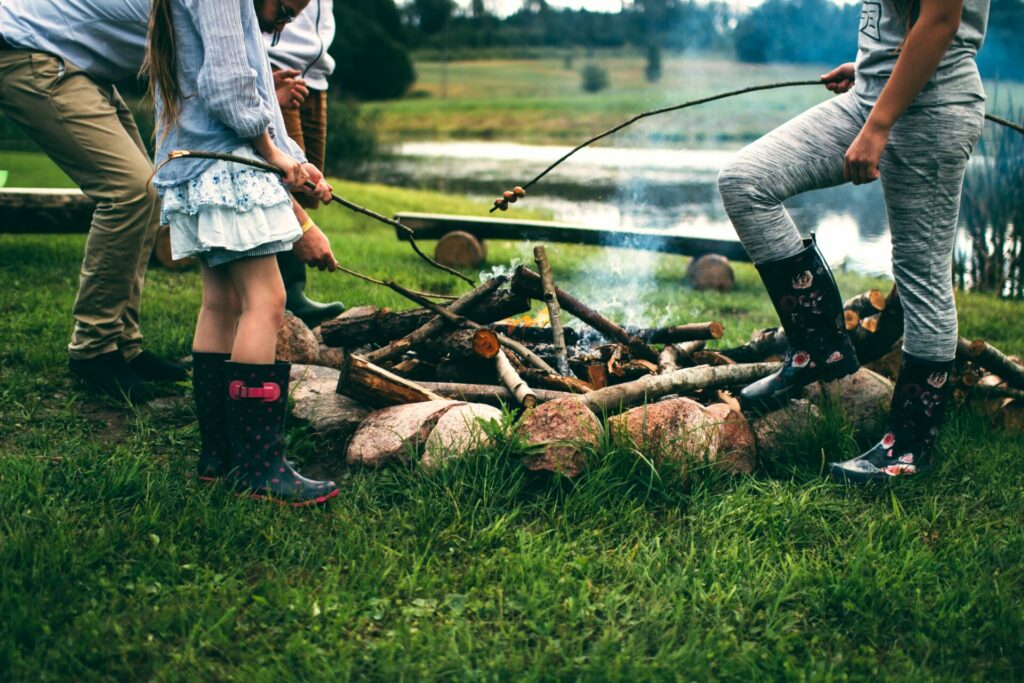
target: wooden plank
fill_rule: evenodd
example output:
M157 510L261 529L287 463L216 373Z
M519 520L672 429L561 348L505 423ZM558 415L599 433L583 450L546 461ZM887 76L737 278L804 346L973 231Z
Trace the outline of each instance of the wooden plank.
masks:
M27 234L50 233L84 233L89 231L95 207L94 202L77 189L39 188L2 188L0 192L0 233Z
M636 249L697 257L709 253L719 254L733 261L750 262L749 256L738 240L704 238L660 230L637 228L603 229L557 222L461 216L442 214L405 212L396 214L394 218L413 230L417 239L438 239L449 232L462 230L482 239L530 240L545 242L556 242ZM397 238L403 239L402 233L396 229Z

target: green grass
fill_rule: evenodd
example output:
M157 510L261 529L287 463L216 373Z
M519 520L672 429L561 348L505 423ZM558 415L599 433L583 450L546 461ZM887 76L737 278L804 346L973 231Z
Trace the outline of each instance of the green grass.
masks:
M447 77L447 97L442 97L442 63L422 60L416 64L418 79L413 94L403 99L364 105L376 119L382 139L389 143L412 139L490 139L528 143L575 144L640 112L753 85L783 81L815 79L834 65L744 64L728 60L687 56L665 56L662 80L652 84L645 81L643 57L598 52L592 59L576 58L571 69L566 69L561 59L483 60L450 62ZM754 139L831 95L824 88L804 86L749 94L642 121L608 141L612 145L684 144L688 147L733 145ZM580 70L587 63L597 63L609 71L610 87L596 94L582 92ZM987 83L989 94L996 94L995 113L1003 112L1010 102L1024 97L1022 83Z
M886 489L852 490L823 481L819 463L855 452L849 424L831 412L813 433L793 435L793 456L763 463L755 475L731 480L705 475L684 486L668 471L655 473L610 441L597 450L587 474L572 482L524 472L513 440L435 473L398 469L369 472L332 465L346 493L325 510L295 512L253 504L187 478L199 441L188 403L167 403L127 412L90 401L66 380L65 351L83 236L0 236L0 652L0 680L653 680L765 679L1020 680L1024 675L1021 635L1024 630L1024 443L968 411L956 411L942 433L943 465L926 479ZM685 322L713 317L727 321L730 342L773 320L752 268L739 265L737 290L728 296L696 293L681 285L685 259L654 256L657 296L648 304ZM440 291L452 281L419 262L391 231L331 207L319 214L342 262L361 270ZM152 269L144 297L144 325L151 349L170 356L185 356L200 292L197 273ZM964 335L985 337L1010 352L1024 352L1023 304L964 294L960 299ZM421 210L480 213L482 208L453 197L341 181L342 193L380 211ZM318 297L402 307L390 292L338 275L313 273L309 289ZM0 154L0 169L12 170L10 184L65 184L51 166L30 155ZM578 286L597 250L551 245L555 271L568 289ZM289 452L305 464L317 460L316 445L298 424L289 429ZM528 253L522 244L491 244L492 265ZM860 277L838 275L847 293L872 283Z

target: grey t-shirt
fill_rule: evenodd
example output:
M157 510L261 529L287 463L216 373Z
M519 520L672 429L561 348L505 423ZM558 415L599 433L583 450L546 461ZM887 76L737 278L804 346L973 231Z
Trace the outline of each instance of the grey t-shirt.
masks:
M983 42L988 20L990 0L964 0L959 30L932 77L916 98L912 106L924 106L984 100L985 95L981 79L974 59ZM868 104L874 104L890 76L897 60L906 34L906 21L899 16L891 0L864 0L862 4L856 67L855 94Z

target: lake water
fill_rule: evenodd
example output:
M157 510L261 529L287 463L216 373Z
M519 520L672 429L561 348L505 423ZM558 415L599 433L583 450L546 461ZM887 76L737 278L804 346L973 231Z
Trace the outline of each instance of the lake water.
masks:
M524 203L528 207L551 210L556 220L602 228L637 227L666 229L690 235L723 238L736 238L719 198L716 181L718 172L736 150L702 150L599 147L583 149L533 187ZM568 147L485 142L417 142L398 145L394 159L379 164L371 171L375 179L404 186L434 189L469 195L481 201L481 215L500 192L525 182L568 151ZM786 206L803 233L816 232L820 247L831 264L870 274L890 274L890 243L880 183L857 187L848 185L806 193L787 201ZM502 216L515 217L516 205Z

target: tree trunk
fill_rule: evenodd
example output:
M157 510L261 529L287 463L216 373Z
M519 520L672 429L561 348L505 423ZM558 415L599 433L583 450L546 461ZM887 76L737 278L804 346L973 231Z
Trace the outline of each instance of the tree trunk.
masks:
M355 355L346 353L338 381L337 392L362 403L376 407L380 407L436 400L444 400L442 396L433 393L416 383L398 376Z

